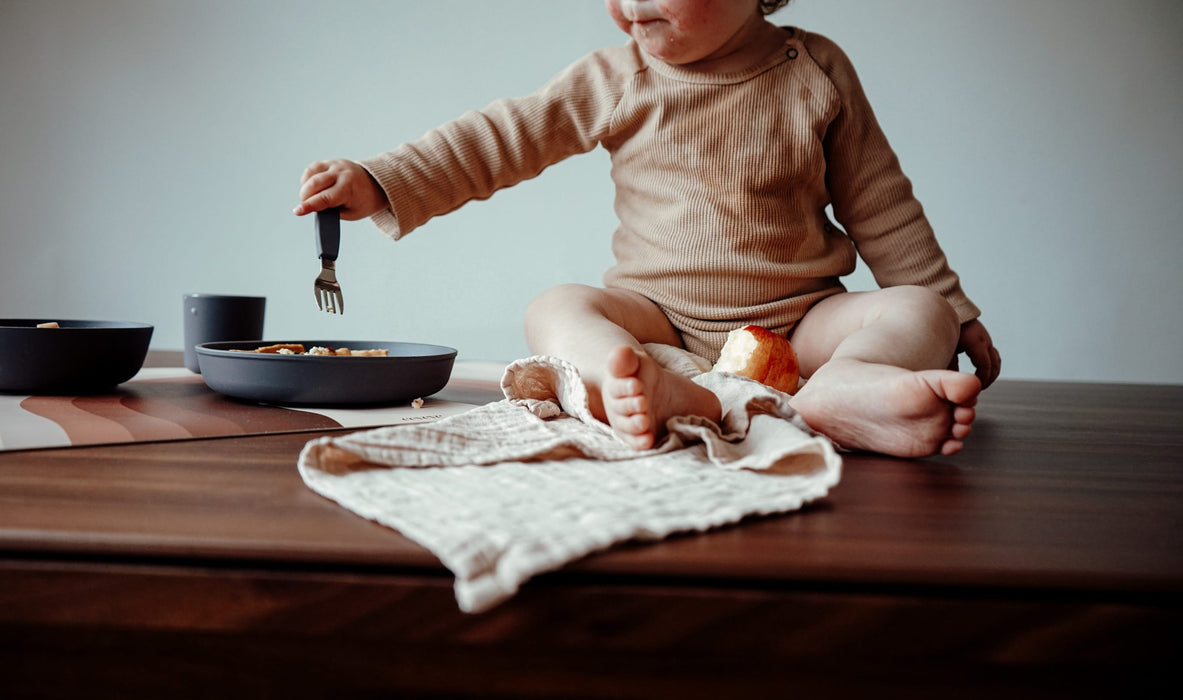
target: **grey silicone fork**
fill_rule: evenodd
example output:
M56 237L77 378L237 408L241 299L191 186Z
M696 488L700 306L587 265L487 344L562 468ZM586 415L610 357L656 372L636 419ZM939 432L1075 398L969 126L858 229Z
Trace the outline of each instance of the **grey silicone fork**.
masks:
M321 270L314 283L316 299L319 308L325 312L343 314L344 309L342 292L335 273L335 262L338 255L340 239L340 221L338 208L332 208L318 212L316 218L317 249L321 264Z

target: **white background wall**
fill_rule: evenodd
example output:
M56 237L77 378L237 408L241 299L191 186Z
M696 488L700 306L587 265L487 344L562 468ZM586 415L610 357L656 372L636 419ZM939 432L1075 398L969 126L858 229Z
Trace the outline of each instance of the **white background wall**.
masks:
M347 223L339 269L349 311L339 318L316 311L311 286L317 270L311 220L291 215L302 167L318 157L368 157L498 97L528 93L585 51L625 41L596 0L455 0L451 2L260 0L0 0L0 317L88 318L148 321L157 325L154 348L181 347L181 294L194 291L268 295L267 336L413 340L453 345L467 359L510 359L527 354L519 326L522 309L540 290L564 281L599 283L614 223L607 159L602 150L559 164L535 180L432 222L396 245L367 222ZM1177 270L1183 255L1183 5L1174 0L797 0L774 19L827 34L847 49L951 260L1004 354L1004 377L1183 383L1183 284ZM861 270L850 286L872 285Z

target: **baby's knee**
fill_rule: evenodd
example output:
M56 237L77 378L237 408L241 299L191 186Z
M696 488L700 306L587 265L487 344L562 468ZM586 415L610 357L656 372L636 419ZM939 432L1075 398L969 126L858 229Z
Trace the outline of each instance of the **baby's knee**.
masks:
M569 283L550 288L540 294L528 305L525 315L525 324L527 328L540 323L544 324L555 318L571 314L574 310L594 306L598 289L587 285Z
M960 334L960 323L956 310L943 296L925 287L906 285L886 289L892 296L891 304L906 313L911 317L920 321L926 326L934 331L952 337L955 343Z

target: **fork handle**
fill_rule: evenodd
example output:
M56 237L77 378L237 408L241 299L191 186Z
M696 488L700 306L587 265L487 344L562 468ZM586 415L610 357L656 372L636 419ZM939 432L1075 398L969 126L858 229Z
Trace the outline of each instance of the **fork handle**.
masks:
M321 260L335 261L338 255L340 242L340 208L330 208L317 212L315 224L316 228L317 252Z

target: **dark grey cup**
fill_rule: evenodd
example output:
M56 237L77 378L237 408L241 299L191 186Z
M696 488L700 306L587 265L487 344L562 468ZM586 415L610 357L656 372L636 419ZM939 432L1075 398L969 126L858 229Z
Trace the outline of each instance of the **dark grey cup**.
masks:
M263 336L266 297L194 293L183 295L184 326L184 365L192 372L201 373L195 346L202 343L224 341L261 340Z

